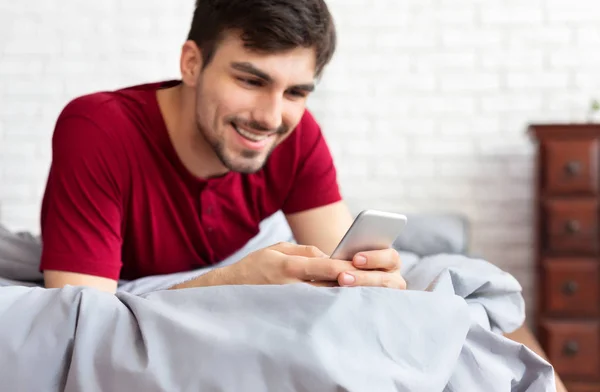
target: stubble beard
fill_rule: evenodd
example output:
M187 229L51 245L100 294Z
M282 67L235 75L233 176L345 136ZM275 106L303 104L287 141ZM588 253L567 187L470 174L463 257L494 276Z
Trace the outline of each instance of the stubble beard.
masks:
M252 174L258 172L264 167L277 145L275 142L269 149L264 158L259 157L265 153L260 151L256 151L245 149L240 152L237 156L232 156L232 152L227 150L224 139L224 135L216 132L212 132L203 126L197 113L196 120L196 128L203 139L210 147L222 164L230 171L246 174ZM238 162L242 160L247 162Z
M198 109L203 104L201 96L202 86L202 82L199 81L198 89L196 95L196 114L195 118L197 131L203 139L211 148L220 161L229 171L238 172L244 174L251 174L260 171L265 165L278 144L277 142L272 143L262 161L257 161L264 152L244 149L236 156L232 156L232 152L228 153L225 141L225 135L218 132L219 126L218 120L215 120L212 131L203 126L201 120L201 115ZM276 138L280 138L287 134L289 130L286 126L282 126L275 135ZM224 132L228 132L229 123L236 119L225 119L224 124ZM235 162L240 159L248 161L246 162Z

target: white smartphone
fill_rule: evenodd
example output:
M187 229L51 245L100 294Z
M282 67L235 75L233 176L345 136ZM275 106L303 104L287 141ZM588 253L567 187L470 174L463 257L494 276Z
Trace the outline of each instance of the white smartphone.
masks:
M363 251L378 250L390 248L401 233L407 223L407 217L401 214L372 210L365 210L358 214L351 226L333 252L330 257L335 259L346 260L351 260L358 253Z

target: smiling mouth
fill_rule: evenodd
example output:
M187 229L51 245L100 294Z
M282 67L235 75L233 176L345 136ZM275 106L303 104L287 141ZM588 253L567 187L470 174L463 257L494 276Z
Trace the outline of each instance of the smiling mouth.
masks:
M261 134L256 134L245 130L238 127L235 123L231 123L231 124L236 132L243 137L253 142L258 142L266 140L268 138L273 135L273 133Z

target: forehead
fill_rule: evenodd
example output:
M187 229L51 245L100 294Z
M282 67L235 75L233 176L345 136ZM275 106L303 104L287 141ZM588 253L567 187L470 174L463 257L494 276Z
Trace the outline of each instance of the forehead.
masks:
M247 62L266 73L276 81L285 82L296 82L303 83L312 82L315 77L316 67L316 52L314 48L298 47L284 52L270 53L263 53L244 47L243 41L238 34L232 33L226 33L216 49L213 61L223 66L228 66L233 62Z

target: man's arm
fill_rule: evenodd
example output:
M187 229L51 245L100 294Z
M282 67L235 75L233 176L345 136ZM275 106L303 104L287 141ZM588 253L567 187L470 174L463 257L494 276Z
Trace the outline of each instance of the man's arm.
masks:
M335 203L305 211L297 213L286 215L288 223L297 242L303 245L314 245L325 253L330 255L351 225L352 223L352 217L345 202L340 201Z
M117 281L110 279L92 275L50 270L46 270L44 273L44 282L46 288L61 288L67 285L76 286L84 286L93 288L110 293L116 293L117 285Z
M39 269L44 272L45 288L58 288L68 285L93 287L104 291L115 292L121 266L121 254L124 187L126 183L127 163L121 147L105 125L98 125L95 118L87 118L87 113L98 113L98 103L88 100L74 100L65 108L58 119L52 139L52 161L42 203L41 218L42 250Z

